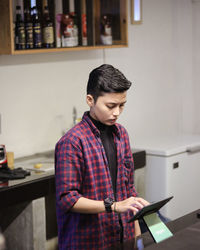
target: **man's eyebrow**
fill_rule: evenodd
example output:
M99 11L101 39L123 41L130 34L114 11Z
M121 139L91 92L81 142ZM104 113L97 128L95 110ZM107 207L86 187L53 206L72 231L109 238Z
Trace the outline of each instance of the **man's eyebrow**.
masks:
M124 104L128 101L127 100L123 102L109 102L106 104Z

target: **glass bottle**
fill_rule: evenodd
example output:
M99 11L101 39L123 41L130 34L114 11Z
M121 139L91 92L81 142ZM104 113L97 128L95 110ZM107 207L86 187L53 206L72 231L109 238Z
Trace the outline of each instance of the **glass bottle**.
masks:
M22 14L21 6L19 5L17 5L16 8L16 14L15 31L15 46L16 50L26 49L25 48L25 28L23 19Z
M51 48L55 46L54 41L54 28L53 23L50 17L48 5L45 5L43 11L43 23L42 27L43 39L43 47L47 48Z
M62 47L72 47L73 45L73 40L72 42L73 36L73 21L69 14L63 14L62 16L61 25L62 41Z
M41 22L39 12L37 8L37 6L34 6L32 10L33 27L33 34L34 48L41 48L42 46L42 35Z
M34 45L33 36L33 24L31 15L30 10L30 6L27 5L25 8L24 13L25 29L26 45L26 49L32 49Z
M101 34L100 39L101 37L101 43L105 45L111 45L112 43L112 32L111 19L111 15L107 14L108 15L103 15L101 19Z
M78 46L78 29L77 20L77 16L75 12L71 12L70 14L71 18L73 21L73 46Z

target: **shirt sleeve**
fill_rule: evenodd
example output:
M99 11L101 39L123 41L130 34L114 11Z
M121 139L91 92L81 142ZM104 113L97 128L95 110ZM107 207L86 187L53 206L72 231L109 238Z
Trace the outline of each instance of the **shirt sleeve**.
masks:
M57 203L64 212L70 211L70 209L77 201L81 196L82 177L81 170L83 166L83 159L81 150L70 138L64 137L61 141L57 143L55 151L55 169L56 191L56 197Z

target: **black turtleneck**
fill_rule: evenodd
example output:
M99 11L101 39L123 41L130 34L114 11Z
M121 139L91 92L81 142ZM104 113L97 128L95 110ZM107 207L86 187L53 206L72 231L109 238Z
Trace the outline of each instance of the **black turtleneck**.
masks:
M90 119L100 132L100 136L102 143L104 147L108 162L110 172L115 199L116 201L116 190L117 170L117 153L116 144L114 143L113 130L113 126L108 126L92 118L89 113L89 115ZM121 220L121 216L122 215L118 214L120 226L120 242L123 242L123 225Z
M117 170L117 151L116 146L114 142L113 131L113 126L109 126L102 123L94 119L89 115L89 116L93 123L97 128L100 132L100 137L105 150L106 155L108 162L110 172L114 194L116 193L116 188Z

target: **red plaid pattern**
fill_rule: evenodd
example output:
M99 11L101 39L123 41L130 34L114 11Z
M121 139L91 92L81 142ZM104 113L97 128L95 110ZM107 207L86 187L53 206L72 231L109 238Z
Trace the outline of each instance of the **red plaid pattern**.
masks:
M114 199L114 195L111 182L111 178L104 148L101 141L99 132L90 119L87 112L83 116L83 120L66 133L59 141L56 146L55 153L56 198L56 204L58 228L59 248L61 250L74 249L78 250L85 249L104 249L110 246L120 240L120 227L117 213L112 213L86 214L73 213L69 210L77 201L81 197L97 200L104 200L107 196ZM117 148L118 163L117 186L117 201L123 200L131 196L137 196L134 186L133 179L134 166L127 132L120 124L114 124L114 138ZM132 212L128 212L121 215L124 231L124 240L129 239L134 237L134 223L127 224Z

